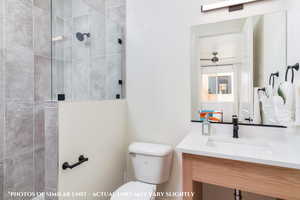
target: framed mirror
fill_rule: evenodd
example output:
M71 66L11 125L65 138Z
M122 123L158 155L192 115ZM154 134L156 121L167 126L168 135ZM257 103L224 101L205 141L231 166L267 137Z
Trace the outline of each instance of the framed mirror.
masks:
M211 122L222 123L232 123L232 115L238 115L240 123L259 125L284 126L288 121L292 120L292 114L290 114L288 119L279 119L279 116L274 117L274 110L262 99L264 94L266 97L278 95L279 84L283 82L287 64L287 21L286 12L277 12L268 14L208 24L203 24L192 27L192 37L191 88L191 115L192 121L202 121L207 117Z

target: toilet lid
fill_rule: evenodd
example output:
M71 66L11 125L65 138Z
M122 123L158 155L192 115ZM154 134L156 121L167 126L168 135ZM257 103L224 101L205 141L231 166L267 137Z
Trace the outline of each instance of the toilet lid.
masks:
M152 198L153 193L156 191L156 186L154 185L144 183L135 181L137 182L129 182L123 185L115 191L113 197L112 195L111 200L151 200Z

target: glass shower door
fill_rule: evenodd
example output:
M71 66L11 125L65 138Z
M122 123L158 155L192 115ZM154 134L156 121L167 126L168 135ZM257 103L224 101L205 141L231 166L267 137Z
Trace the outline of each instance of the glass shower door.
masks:
M52 99L57 101L58 95L68 101L97 100L105 100L122 98L124 95L123 87L124 81L124 51L125 13L125 1L101 0L96 1L94 0L52 0Z

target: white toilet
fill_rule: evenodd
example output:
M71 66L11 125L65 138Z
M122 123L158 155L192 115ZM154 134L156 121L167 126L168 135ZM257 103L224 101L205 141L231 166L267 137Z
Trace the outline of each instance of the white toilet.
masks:
M156 190L156 185L166 182L169 178L172 159L172 147L168 145L157 144L143 143L132 143L129 147L129 152L132 162L134 170L135 177L137 181L128 182L120 187L114 192L114 196L111 197L111 200L154 200L155 198L153 194Z

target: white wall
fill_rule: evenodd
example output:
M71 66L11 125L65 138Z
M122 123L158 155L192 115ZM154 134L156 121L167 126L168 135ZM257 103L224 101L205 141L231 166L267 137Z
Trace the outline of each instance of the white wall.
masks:
M118 101L82 102L75 102L71 103L65 102L59 104L59 186L58 191L61 192L71 191L98 192L100 191L111 192L123 184L124 173L126 166L127 126L127 105L125 100ZM71 164L78 161L78 156L83 154L90 159L89 161L71 170L62 170L61 167L63 163L67 161ZM92 199L89 196L87 200ZM73 200L77 198L69 198Z
M127 0L127 89L129 121L129 133L131 140L164 143L170 144L174 146L186 135L189 129L190 119L190 38L190 26L203 23L261 14L268 12L278 11L288 7L288 63L293 64L300 59L300 27L300 14L298 11L300 7L300 1L296 0L267 0L256 3L246 5L244 10L236 12L230 13L226 10L221 10L205 14L201 14L201 6L203 1L197 0L190 0L186 1L178 0ZM175 164L173 168L171 180L162 189L173 191L181 191L181 174L177 157L175 157ZM208 2L214 2L210 0Z

